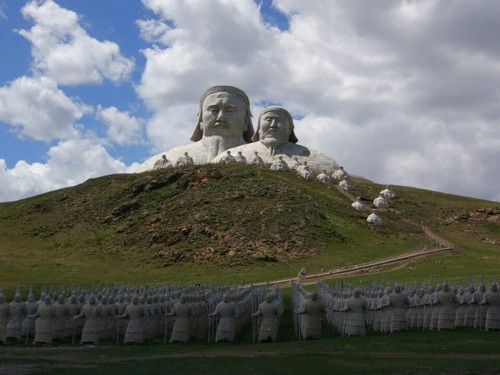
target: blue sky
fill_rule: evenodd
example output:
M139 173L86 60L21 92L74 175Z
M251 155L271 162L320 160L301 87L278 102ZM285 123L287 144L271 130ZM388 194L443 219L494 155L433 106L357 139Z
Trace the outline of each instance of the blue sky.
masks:
M320 151L340 162L349 172L385 184L406 185L500 201L500 120L500 47L496 40L500 32L500 3L496 1L392 0L373 2L362 1L240 0L94 0L0 1L0 201L10 201L82 182L89 178L112 173L130 172L151 155L187 143L194 126L199 95L211 85L228 84L242 88L250 97L255 115L268 103L284 105L294 115L299 143Z

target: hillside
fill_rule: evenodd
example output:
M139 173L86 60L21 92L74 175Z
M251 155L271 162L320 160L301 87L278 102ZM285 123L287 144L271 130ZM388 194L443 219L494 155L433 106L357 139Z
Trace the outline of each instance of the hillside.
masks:
M163 170L127 175L112 175L89 180L77 186L14 202L0 203L0 265L3 286L135 282L218 282L259 281L294 275L304 265L309 272L341 267L393 256L406 252L439 245L422 231L422 223L456 246L459 252L439 258L452 272L469 274L494 273L500 263L500 204L496 203L399 186L392 187L398 195L392 202L392 208L381 211L384 222L383 227L374 227L366 223L366 215L350 208L351 201L333 186L302 179L291 173L279 173L255 167L234 165L224 166L215 165ZM354 178L356 190L352 193L370 203L385 186ZM429 270L424 265L417 276L422 277Z

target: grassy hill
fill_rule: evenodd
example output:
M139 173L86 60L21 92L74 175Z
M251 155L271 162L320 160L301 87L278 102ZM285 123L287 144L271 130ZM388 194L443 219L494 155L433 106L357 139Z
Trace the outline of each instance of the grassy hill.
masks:
M430 272L441 278L478 277L482 274L491 278L498 278L500 266L500 203L486 201L400 186L392 186L397 194L390 209L380 211L385 224L379 228L366 224L366 215L351 209L350 200L333 186L302 179L291 173L279 173L255 167L235 165L223 166L211 165L148 172L137 174L112 175L89 180L77 186L14 202L0 203L0 285L7 289L24 286L160 282L165 283L229 283L262 281L294 276L302 266L312 273L362 263L438 245L422 231L422 223L456 246L457 252L413 262L401 269L386 274L386 278L406 281L427 279ZM370 203L385 186L361 179L354 179L355 194Z

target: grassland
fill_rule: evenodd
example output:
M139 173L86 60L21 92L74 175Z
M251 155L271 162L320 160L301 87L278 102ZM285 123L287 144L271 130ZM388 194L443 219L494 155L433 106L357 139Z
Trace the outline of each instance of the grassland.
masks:
M359 264L437 245L423 233L420 225L424 224L457 247L455 253L422 260L385 275L388 280L421 281L428 278L431 272L438 278L498 277L500 266L500 222L496 221L500 204L491 202L400 186L393 187L399 196L392 201L392 208L380 212L385 222L382 227L372 227L365 222L366 215L352 210L349 199L332 186L301 179L291 173L276 173L272 171L235 165L185 168L132 175L113 175L90 180L77 186L14 202L0 203L0 252L1 284L6 291L16 288L102 284L169 283L180 284L203 283L246 283L293 277L301 267L306 267L309 273ZM384 186L357 178L354 193L369 203ZM480 212L491 208L490 214Z
M349 278L350 282L365 284L375 281L417 283L427 281L432 273L435 282L446 280L461 282L500 279L500 238L499 203L394 185L397 195L390 209L380 211L385 224L377 228L366 224L366 215L352 210L349 199L334 187L301 179L296 175L234 165L186 168L131 175L114 175L90 180L77 186L14 202L0 203L0 286L10 298L18 286L24 296L29 287L40 289L110 284L140 284L248 283L294 277L302 266L312 273L374 261L421 249L441 246L422 231L422 224L456 247L454 252L413 261L396 268L382 268L366 274ZM182 346L151 343L140 347L106 346L95 348L72 347L68 342L52 348L27 348L17 345L1 348L0 372L10 365L21 372L24 364L28 372L63 374L85 372L109 374L147 373L235 373L257 373L416 374L499 374L500 362L497 332L482 332L465 329L448 332L410 332L397 335L375 335L346 339L326 330L324 341L298 343L286 328L279 343L258 345L250 342L250 334L243 332L234 345L210 345L200 342ZM354 195L369 203L385 186L356 178Z

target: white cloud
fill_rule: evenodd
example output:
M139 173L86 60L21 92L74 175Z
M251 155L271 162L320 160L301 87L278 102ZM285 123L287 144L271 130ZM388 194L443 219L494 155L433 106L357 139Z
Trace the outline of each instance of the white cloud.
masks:
M88 106L74 102L58 89L54 81L46 77L31 78L27 77L21 77L0 89L0 120L15 127L21 135L29 137L35 140L49 141L55 139L67 139L78 135L78 131L74 126L74 122L80 119L84 114L90 110Z
M52 190L74 185L91 178L114 173L130 172L130 168L136 168L135 164L128 167L122 162L111 157L103 146L98 141L91 139L73 139L59 142L57 146L51 147L48 153L48 160L45 164L41 163L30 164L21 160L11 169L7 169L5 160L0 159L0 196L0 201L6 201L15 200Z
M1 2L0 5L0 19L7 19L7 17L5 13L5 9L6 5L4 2Z
M108 79L114 82L119 82L128 78L134 66L133 60L122 57L118 44L108 41L99 41L92 37L80 26L78 17L75 12L60 7L52 0L41 2L34 0L26 4L22 10L23 16L34 21L35 25L29 30L22 30L18 32L32 43L32 52L34 59L33 68L36 74L41 74L49 76L59 84L74 85L90 83L94 84L99 83L104 79Z
M126 112L121 112L115 107L102 108L100 105L97 110L97 117L101 119L106 124L108 129L107 132L108 138L112 141L120 145L135 145L143 143L142 126L141 120L140 120Z

